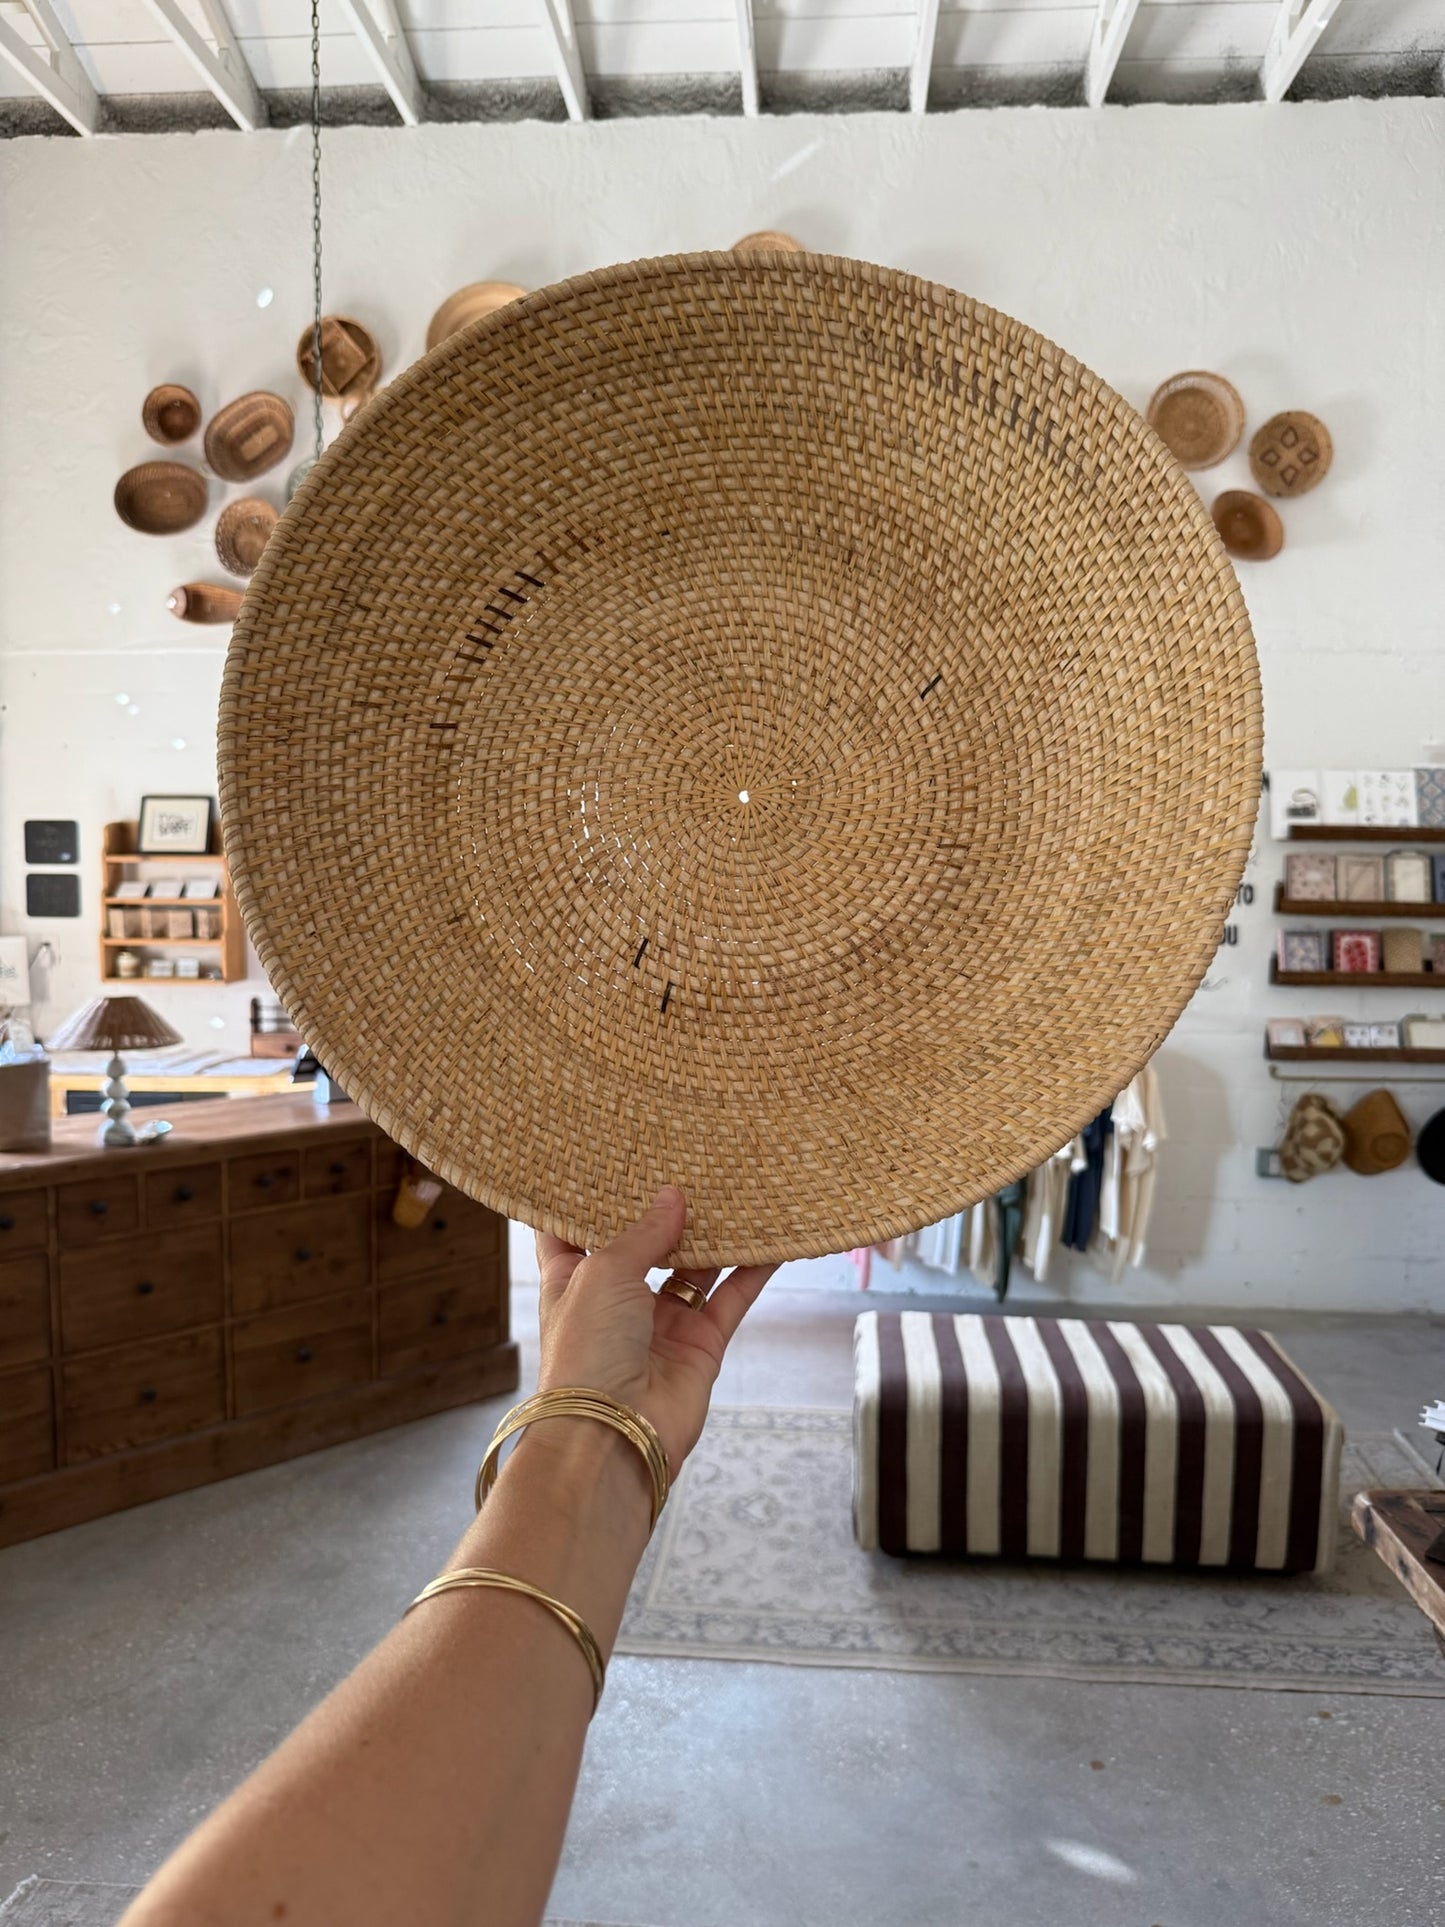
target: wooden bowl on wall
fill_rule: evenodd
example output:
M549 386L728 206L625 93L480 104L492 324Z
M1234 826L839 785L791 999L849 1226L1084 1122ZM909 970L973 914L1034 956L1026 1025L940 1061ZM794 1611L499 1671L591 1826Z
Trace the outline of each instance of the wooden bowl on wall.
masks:
M444 301L432 317L427 330L426 349L430 351L451 334L524 295L527 291L518 285L499 281L479 281L457 290Z
M194 526L206 512L208 492L206 478L188 464L156 460L129 469L117 482L114 493L114 506L121 520L129 527L143 533L159 535L176 534Z
M203 583L187 583L173 590L167 600L167 608L180 619L191 623L210 624L234 622L240 612L244 598L242 592L226 586Z
M363 324L350 317L332 315L321 318L321 392L325 399L341 401L366 398L379 383L382 365L380 350L373 335ZM316 389L314 327L309 325L298 339L295 365L310 391Z
M733 244L731 251L739 253L768 253L772 252L799 253L808 251L802 243L793 237L780 231L763 230L749 233Z
M218 476L230 482L249 482L282 460L291 448L294 437L294 415L287 401L270 391L253 391L224 406L210 421L204 439L205 457Z
M279 518L278 511L261 497L245 497L229 503L218 518L215 533L215 545L218 558L226 569L236 575L249 576L254 569Z
M1269 559L1278 554L1284 545L1284 532L1280 517L1268 501L1249 490L1229 490L1221 493L1212 504L1211 515L1227 551L1234 557L1255 561Z
M180 384L161 384L151 390L146 397L142 409L142 423L151 439L164 445L176 445L188 439L200 428L202 415L200 403L192 391Z
M1325 425L1311 414L1299 410L1282 412L1270 418L1253 436L1249 450L1250 470L1258 486L1271 496L1289 498L1301 496L1323 480L1331 465L1333 452L1332 440Z

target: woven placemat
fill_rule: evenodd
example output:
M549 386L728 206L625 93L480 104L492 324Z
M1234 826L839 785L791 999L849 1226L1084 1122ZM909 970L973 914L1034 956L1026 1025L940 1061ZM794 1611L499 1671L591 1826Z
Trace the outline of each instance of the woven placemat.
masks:
M1253 832L1262 746L1257 664L1239 586L1196 493L1140 417L1077 361L1019 323L951 291L857 261L775 254L679 256L617 267L531 294L449 338L363 410L305 481L265 550L232 640L218 730L226 843L245 920L278 996L329 1069L380 1125L441 1175L500 1210L592 1245L673 1180L692 1198L685 1263L813 1255L883 1238L951 1213L1038 1163L1100 1109L1159 1045L1213 955Z

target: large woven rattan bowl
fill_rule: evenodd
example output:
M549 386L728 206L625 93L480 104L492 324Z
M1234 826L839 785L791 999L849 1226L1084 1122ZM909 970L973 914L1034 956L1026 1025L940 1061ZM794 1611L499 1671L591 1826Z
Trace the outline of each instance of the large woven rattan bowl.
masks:
M497 1209L592 1246L672 1180L691 1198L685 1264L816 1254L890 1236L953 1212L1045 1159L1120 1090L1166 1035L1215 951L1254 827L1262 748L1257 663L1237 582L1199 497L1144 421L1077 361L1022 325L946 289L841 258L715 254L633 263L536 292L451 337L384 390L311 471L265 549L232 639L219 717L223 821L241 909L271 981L300 1031L364 1111L436 1172Z

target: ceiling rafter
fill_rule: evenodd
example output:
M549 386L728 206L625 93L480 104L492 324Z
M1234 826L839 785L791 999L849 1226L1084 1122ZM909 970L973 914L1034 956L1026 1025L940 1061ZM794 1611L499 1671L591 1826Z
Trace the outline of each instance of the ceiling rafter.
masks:
M31 46L9 22L0 18L0 57L11 67L82 135L96 134L100 111L99 99L48 0L25 0L26 8L48 47L44 52Z
M1100 0L1092 23L1089 46L1086 56L1084 84L1086 104L1093 109L1104 104L1126 39L1139 5L1139 0Z
M1280 0L1261 71L1261 87L1264 100L1272 104L1281 102L1342 0Z
M570 0L540 0L541 10L551 43L558 80L570 120L579 121L591 118L591 109L586 77L582 64L575 20Z
M911 113L920 114L926 112L934 53L940 0L919 0L915 49L910 71L909 90L909 105Z
M388 92L404 124L416 127L424 117L425 94L408 46L405 33L392 0L340 0L340 4Z
M759 91L755 33L752 0L736 0L743 113L748 117L756 117L759 113Z
M269 115L219 0L199 0L212 45L194 25L177 0L145 0L149 10L243 132L253 132L266 124Z

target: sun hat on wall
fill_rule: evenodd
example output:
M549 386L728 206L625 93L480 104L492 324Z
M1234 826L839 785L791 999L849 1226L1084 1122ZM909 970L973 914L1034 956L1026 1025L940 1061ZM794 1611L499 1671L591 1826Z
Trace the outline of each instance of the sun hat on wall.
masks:
M854 260L775 252L675 257L620 266L535 292L453 335L379 394L308 474L266 547L231 642L218 729L225 839L246 923L291 1018L364 1110L432 1170L499 1210L592 1246L672 1180L691 1200L684 1264L778 1258L867 1244L952 1213L1038 1164L1100 1110L1158 1047L1213 956L1254 830L1262 751L1257 664L1240 588L1198 495L1141 417L1076 360L1021 324L955 292Z

